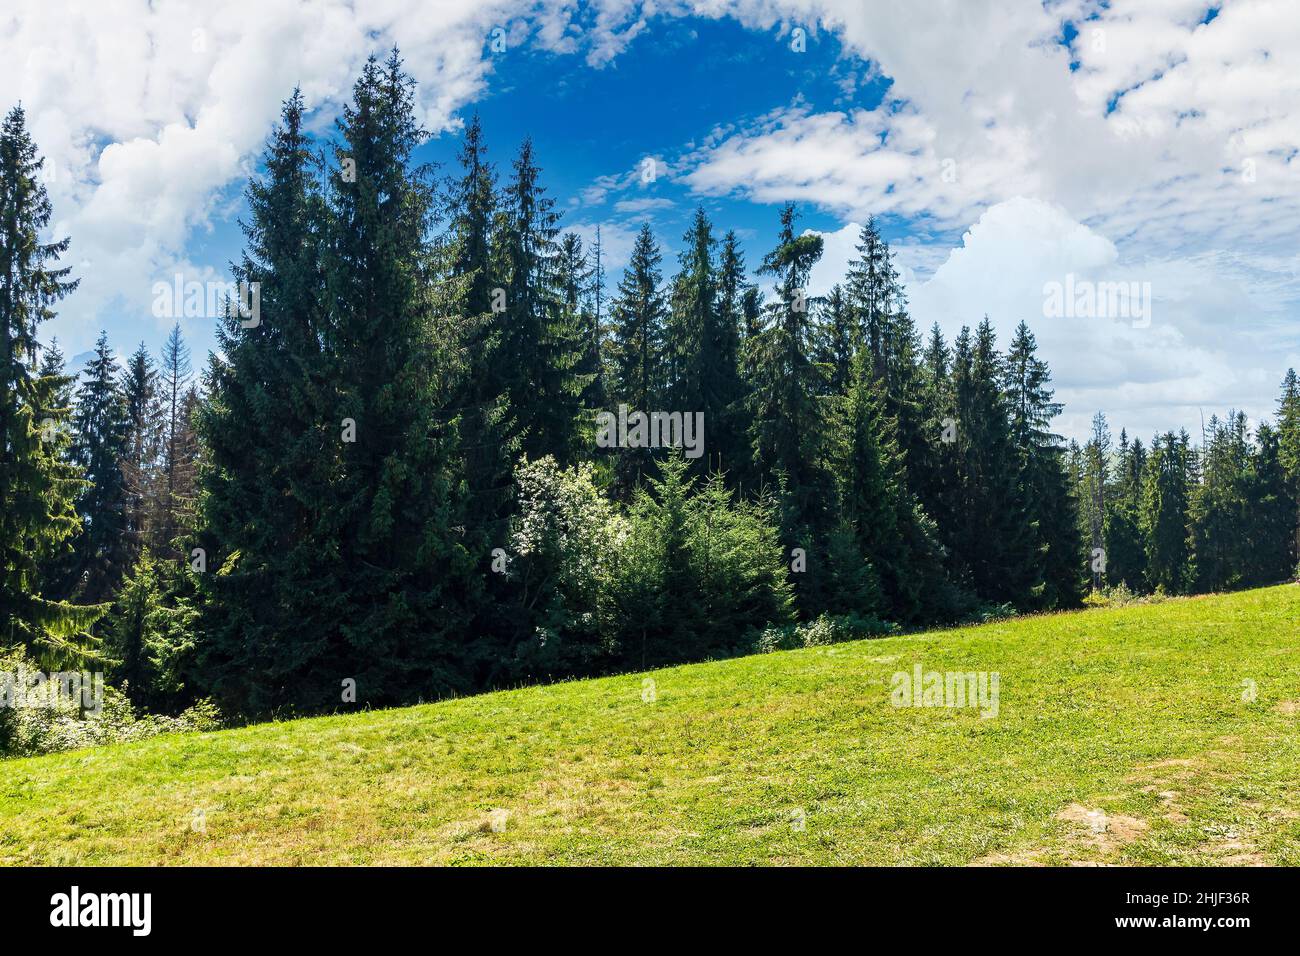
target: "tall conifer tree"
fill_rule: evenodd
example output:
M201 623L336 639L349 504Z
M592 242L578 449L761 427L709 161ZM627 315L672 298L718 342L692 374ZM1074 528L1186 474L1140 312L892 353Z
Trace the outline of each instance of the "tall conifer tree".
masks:
M1105 580L1112 584L1122 584L1131 591L1139 592L1145 588L1145 556L1140 527L1142 488L1147 453L1140 439L1129 442L1126 431L1121 430L1116 467L1116 486L1110 500L1104 534Z
M738 255L733 236L724 249L724 262L717 261L711 223L699 207L685 236L677 287L678 296L670 340L682 354L682 377L670 397L667 405L686 414L702 412L705 425L705 457L699 459L699 467L716 469L731 461L740 445L735 404L740 396L738 356L739 328L736 294Z
M859 257L849 264L846 280L846 294L857 321L861 343L868 352L871 373L877 377L885 376L885 355L890 306L892 268L888 246L881 236L875 220L872 216L861 228L856 248Z
M70 246L67 239L44 242L42 236L52 217L52 208L40 176L43 163L27 130L24 111L15 106L0 125L0 503L0 645L24 647L47 666L78 662L95 651L87 630L108 608L73 605L47 597L45 572L80 528L74 502L81 487L76 468L63 459L67 378L38 371L38 330L53 317L52 305L77 287L67 268L57 265Z
M1076 606L1082 597L1083 544L1078 531L1076 508L1060 437L1051 432L1051 423L1063 406L1053 400L1048 365L1036 356L1037 344L1027 325L1021 321L1014 334L1005 365L1005 390L1010 401L1012 435L1019 457L1020 493L1033 534L1035 561L1040 564L1044 587L1037 606L1047 609Z
M572 463L578 453L580 404L593 375L582 373L584 345L580 323L564 309L560 285L557 213L540 182L540 169L535 163L531 140L525 140L513 165L513 175L504 192L504 206L497 231L498 267L505 278L505 322L501 339L501 354L508 362L506 393L513 434L518 439L520 452L532 460L551 454L562 464Z
M189 350L177 323L169 333L162 350L159 371L159 388L164 420L162 425L160 474L152 537L155 549L161 554L178 558L173 542L193 510L197 475L192 465L195 450L192 445L193 431L187 416L187 398L193 387L193 373Z
M1018 459L1011 428L1007 396L1003 389L1004 376L991 325L987 318L979 324L973 340L965 328L956 343L953 372L956 413L954 446L958 483L945 517L951 524L949 539L957 567L972 590L984 599L1023 608L1036 606L1042 599L1043 584L1031 524L1019 480Z
M334 500L319 512L329 522L328 535L318 542L341 577L332 582L345 605L313 647L323 649L318 688L307 683L305 690L337 696L341 679L356 679L357 702L390 703L444 694L465 687L474 650L468 647L468 607L479 556L468 553L460 536L464 507L455 407L466 326L454 310L463 290L435 274L429 237L436 208L428 169L414 164L413 153L427 136L416 121L413 85L395 49L382 65L372 58L364 67L338 125L334 167L329 180L331 214L325 276L332 319L329 338L338 384L333 416L325 422L326 454L337 455L340 476L328 486ZM541 299L516 275L507 307L528 314ZM519 363L526 368L531 357L520 350Z
M122 464L128 501L127 526L133 557L146 545L149 532L150 507L157 494L157 478L160 456L163 419L158 386L158 373L148 349L142 342L128 361L122 384L128 424L126 450Z
M826 467L828 447L824 430L822 370L815 360L815 325L806 286L811 269L821 256L824 244L819 234L795 235L796 211L792 203L782 209L776 247L765 256L760 272L774 279L774 300L767 307L764 325L752 342L756 379L752 384L752 444L758 477L779 492L782 534L787 546L814 556L814 564L794 577L798 599L805 612L814 613L823 599L822 589L828 580L825 565L825 546L832 519L833 483Z
M1146 551L1148 585L1173 594L1183 593L1193 579L1194 571L1188 533L1190 495L1193 484L1191 454L1186 433L1175 436L1173 432L1167 432L1153 441L1144 478L1141 525Z
M1277 425L1280 463L1284 471L1298 518L1292 537L1292 559L1297 565L1296 571L1300 575L1300 381L1293 369L1288 369L1283 382L1277 415Z
M280 708L323 709L339 698L326 690L340 681L329 656L341 653L340 622L347 618L349 572L340 553L341 519L334 483L342 478L337 395L339 370L328 350L334 341L328 317L323 260L328 223L311 144L305 132L303 99L297 90L286 102L263 156L263 173L248 184L249 220L243 224L246 246L236 279L259 288L259 315L228 314L218 329L219 352L213 355L207 375L208 394L196 419L208 458L200 480L198 563L184 544L185 504L192 461L187 416L189 358L178 328L167 338L162 365L166 428L160 539L164 552L194 568L204 596L198 665L205 690L231 709L260 714Z
M723 237L718 267L717 310L719 345L717 351L719 373L716 389L716 402L720 408L719 421L711 425L711 463L722 470L731 486L738 487L745 481L751 470L747 405L747 384L743 376L743 343L746 325L746 297L748 290L744 260L735 232L729 230Z
M450 181L446 199L448 222L447 237L450 276L462 282L463 297L458 309L466 320L465 368L456 402L462 408L461 449L464 456L469 498L467 508L467 535L474 547L486 548L503 534L512 496L511 469L518 447L517 436L511 436L505 387L508 359L501 346L507 320L504 282L493 254L499 203L495 169L488 159L480 120L477 113L467 126L459 158L459 175Z
M661 254L648 223L642 225L611 308L611 333L608 345L610 399L612 403L627 404L629 412L649 412L660 407L665 388L663 360L667 307L662 286ZM652 457L648 448L619 449L615 468L621 491L626 497L647 472Z
M127 402L120 381L120 368L109 346L106 333L101 333L78 386L73 424L74 430L73 457L87 481L77 502L83 528L76 541L77 593L88 602L109 601L133 561L130 535L129 502L125 471L128 455L130 424Z

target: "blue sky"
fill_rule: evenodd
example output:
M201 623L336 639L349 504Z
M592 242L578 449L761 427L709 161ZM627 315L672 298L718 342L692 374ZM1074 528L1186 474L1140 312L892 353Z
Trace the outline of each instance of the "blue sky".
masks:
M639 36L624 55L599 70L572 56L525 44L494 54L489 34L483 47L494 71L484 95L456 113L458 123L480 114L491 159L503 185L522 139L531 136L546 188L562 214L561 228L578 231L590 243L599 222L608 257L608 284L615 285L636 229L649 220L662 245L665 275L673 272L682 238L697 206L705 207L720 238L728 228L737 231L751 272L771 246L778 226L779 202L757 203L739 195L700 196L664 169L722 125L747 123L797 102L809 108L877 107L889 85L828 32L806 34L802 52L793 52L794 37L778 28L749 31L734 21L690 20L657 22ZM244 211L242 197L232 186L229 206L192 235L186 248L195 262L226 263L239 252L242 238L235 224ZM441 130L417 153L416 161L438 164L440 173L457 174L462 129ZM837 230L842 222L813 204L803 204L801 227ZM120 305L103 313L106 327L115 340L139 325ZM310 122L320 135L331 135L333 109L315 112ZM212 346L211 330L196 322L188 331L199 348ZM906 221L881 222L890 238L906 231ZM644 183L640 165L649 158L656 163L654 180ZM725 57L728 81L718 83L719 56Z
M317 128L328 133L364 57L398 43L420 85L420 110L433 137L421 157L452 166L463 121L477 109L502 178L522 137L530 136L565 225L588 237L601 225L613 285L635 229L648 220L664 247L668 273L693 208L703 203L720 232L736 229L752 269L770 247L780 204L792 199L827 247L811 283L818 293L841 276L861 222L875 214L896 250L918 325L938 322L948 335L988 314L1004 338L1021 318L1035 330L1067 410L1058 430L1082 437L1095 410L1142 436L1236 406L1256 420L1269 415L1285 367L1300 364L1300 160L1300 28L1281 0L1238 0L1220 5L1182 0L921 0L905 5L860 0L519 0L445 0L441 3L243 0L222 4L125 0L112 10L68 0L19 0L0 14L0 87L21 96L37 141L51 162L57 230L74 240L70 261L83 284L51 326L70 355L85 353L102 327L122 354L142 341L156 350L171 321L150 315L152 283L174 277L223 280L239 250L242 195L284 97L300 83ZM1045 291L1066 282L1132 291L1143 316L1107 311L1050 315ZM198 358L213 344L210 318L181 321ZM640 181L645 159L657 162L654 183Z

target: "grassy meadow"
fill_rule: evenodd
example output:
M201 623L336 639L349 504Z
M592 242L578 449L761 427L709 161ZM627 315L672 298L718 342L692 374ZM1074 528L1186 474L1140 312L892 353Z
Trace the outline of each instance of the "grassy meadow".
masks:
M274 723L0 762L0 864L564 864L881 864L885 865L1300 864L1300 587L1288 586L1038 617L501 692L409 708ZM926 670L998 673L998 713L984 718L976 708L893 707L890 678L919 664Z

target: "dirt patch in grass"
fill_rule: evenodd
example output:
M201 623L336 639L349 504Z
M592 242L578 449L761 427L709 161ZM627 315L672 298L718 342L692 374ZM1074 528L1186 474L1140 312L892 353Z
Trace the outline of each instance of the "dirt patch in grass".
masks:
M972 862L972 866L980 867L1003 866L1045 866L1043 856L1045 851L1041 849L1029 849L1020 851L992 853Z
M1171 790L1161 790L1158 786L1150 785L1141 788L1144 793L1153 793L1160 802L1164 811L1163 816L1168 821L1179 824L1189 822L1190 818L1182 811L1178 804L1179 792Z
M1077 829L1072 842L1108 855L1140 838L1148 828L1148 823L1140 818L1119 814L1108 814L1100 809L1090 808L1075 802L1056 814L1056 819L1076 825Z
M1250 840L1244 837L1234 829L1218 827L1208 827L1204 829L1209 836L1203 850L1211 856L1213 863L1228 866L1264 866L1268 863L1263 855Z
M1055 819L1071 825L1060 854L1067 865L1076 866L1108 865L1115 854L1125 846L1141 838L1149 828L1146 821L1136 817L1120 814L1109 814L1098 808L1090 808L1079 803L1072 803L1055 814ZM1046 848L1034 847L1020 850L994 852L973 862L973 866L1046 866L1049 852Z
M1200 757L1163 760L1138 768L1141 772L1129 780L1153 779L1158 782L1141 787L1143 792L1154 795L1162 806L1164 819L1175 825L1185 825L1194 822L1179 803L1184 793L1194 798L1215 791L1212 778L1223 775L1212 768L1215 761L1232 755L1221 751L1211 751ZM1267 866L1267 860L1240 826L1209 823L1200 827L1202 836L1199 850L1211 865L1240 866ZM1219 739L1226 744L1238 744L1239 738L1228 736ZM1176 779L1181 790L1168 789L1168 783ZM1292 701L1282 705L1300 703Z

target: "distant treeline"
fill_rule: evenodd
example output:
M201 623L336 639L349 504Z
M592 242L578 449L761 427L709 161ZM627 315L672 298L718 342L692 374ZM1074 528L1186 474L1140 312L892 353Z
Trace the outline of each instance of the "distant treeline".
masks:
M142 345L120 369L104 336L75 386L55 345L40 346L38 330L75 283L59 262L69 242L41 243L51 212L21 109L11 111L0 134L0 496L0 642L49 667L99 661L138 706L168 712L209 696L228 714L246 717L404 703L495 687L729 655L804 640L1079 606L1091 587L1179 593L1280 581L1296 569L1300 475L1300 389L1288 372L1276 424L1250 433L1242 415L1211 423L1199 448L1184 433L1113 445L1103 418L1082 449L1051 432L1059 410L1031 331L1022 323L1002 351L987 319L953 339L915 329L888 244L868 221L844 280L822 298L805 291L823 240L801 233L787 205L753 285L736 238L696 211L671 279L650 226L642 227L621 280L607 288L601 245L562 231L528 141L505 173L490 163L477 118L467 126L458 165L442 176L412 160L425 135L415 120L413 85L395 54L367 63L329 141L305 133L302 97L291 95L249 190L245 250L232 278L257 292L257 318L238 308L220 319L219 346L196 384L178 327L157 361ZM662 429L639 428L638 412L695 427L687 454L664 447Z

